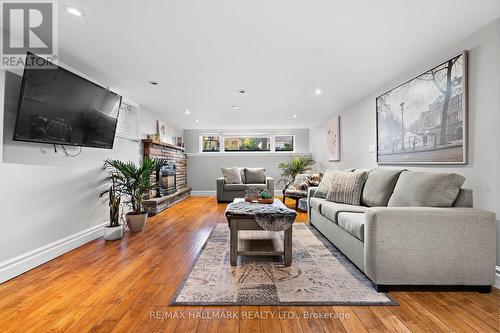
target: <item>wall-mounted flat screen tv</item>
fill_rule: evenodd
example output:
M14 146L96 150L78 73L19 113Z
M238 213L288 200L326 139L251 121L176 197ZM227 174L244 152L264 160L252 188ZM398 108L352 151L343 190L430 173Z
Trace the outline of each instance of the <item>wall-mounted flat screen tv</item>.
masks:
M14 140L19 141L112 149L113 145L121 100L121 96L70 71L47 61L31 53L28 52L24 71L17 117L14 134Z

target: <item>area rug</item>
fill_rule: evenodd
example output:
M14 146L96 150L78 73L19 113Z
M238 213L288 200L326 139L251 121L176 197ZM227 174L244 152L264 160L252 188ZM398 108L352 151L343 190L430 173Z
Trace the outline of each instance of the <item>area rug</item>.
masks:
M378 292L372 287L368 278L337 249L320 234L314 227L303 224L293 225L293 245L292 266L284 267L281 257L239 257L237 266L231 267L229 257L229 229L227 224L221 223L214 228L192 269L182 283L172 301L172 305L397 305L398 303L387 294ZM262 231L243 231L249 233L253 233Z

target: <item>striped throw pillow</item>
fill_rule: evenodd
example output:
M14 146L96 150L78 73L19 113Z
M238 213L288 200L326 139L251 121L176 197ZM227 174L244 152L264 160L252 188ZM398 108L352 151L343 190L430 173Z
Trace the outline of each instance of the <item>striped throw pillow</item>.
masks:
M362 190L367 177L367 172L362 170L356 170L352 172L340 171L334 171L331 182L331 186L326 196L326 200L339 203L354 205L360 205Z

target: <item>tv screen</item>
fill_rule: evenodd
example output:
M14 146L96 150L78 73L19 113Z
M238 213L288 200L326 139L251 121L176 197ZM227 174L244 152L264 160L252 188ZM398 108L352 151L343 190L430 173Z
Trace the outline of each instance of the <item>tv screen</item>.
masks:
M21 93L14 135L14 140L21 141L113 149L113 145L121 100L121 96L107 89L77 75L59 66L50 63L34 54L28 53L22 82ZM49 64L45 66L39 66L43 63Z

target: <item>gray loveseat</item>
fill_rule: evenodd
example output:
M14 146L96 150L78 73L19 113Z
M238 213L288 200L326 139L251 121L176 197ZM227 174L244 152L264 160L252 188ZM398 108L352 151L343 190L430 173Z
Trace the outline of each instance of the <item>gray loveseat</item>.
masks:
M409 207L402 206L394 207L394 196L406 195L403 191L410 191L410 196L419 192L416 187L406 188L408 182L398 187L402 177L389 181L383 171L369 173L363 189L362 204L358 206L336 203L314 196L317 188L309 188L308 197L309 221L371 279L377 290L386 292L389 286L398 285L436 285L475 286L478 291L489 292L495 280L496 242L495 213L473 208L472 190L460 188L458 194L450 207ZM421 193L426 196L420 200L432 200L427 197L450 195L440 189ZM380 206L374 206L378 199Z
M238 184L226 184L224 181L224 177L221 177L216 180L216 192L217 202L221 203L224 202L232 202L236 198L245 198L245 191L248 187L257 188L263 190L267 189L270 194L274 196L274 180L272 177L268 177L264 176L260 177L251 176L247 177L248 172L246 172L247 170L252 171L252 170L263 169L261 168L240 168L240 172L242 176L242 183Z

